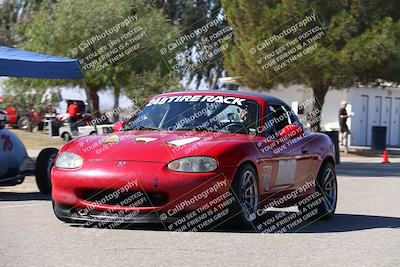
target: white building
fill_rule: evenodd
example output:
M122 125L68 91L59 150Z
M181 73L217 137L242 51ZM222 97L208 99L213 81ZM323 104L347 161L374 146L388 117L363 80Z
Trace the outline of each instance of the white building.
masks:
M329 90L326 96L322 111L321 125L322 129L329 130L339 129L338 118L338 112L341 100L346 100L349 104L347 108L348 113L354 112L354 116L347 121L352 134L350 144L358 146L371 146L372 126L387 126L387 135L386 142L388 146L395 147L400 147L400 87L353 87L340 90ZM278 97L293 107L296 113L297 105L312 97L312 89L299 85L294 85L287 87L280 86L276 89L263 93ZM249 91L251 90L241 87L238 90Z
M61 99L69 99L87 101L85 90L79 87L63 87L59 89L61 94ZM114 101L114 95L111 89L103 90L98 92L99 98L99 104L101 112L109 111L113 109ZM134 106L133 102L127 97L122 93L121 94L119 100L121 109L131 110ZM8 78L0 77L0 96L4 96L5 89L2 84L2 81ZM66 103L61 102L58 112L60 113L64 113L66 109Z

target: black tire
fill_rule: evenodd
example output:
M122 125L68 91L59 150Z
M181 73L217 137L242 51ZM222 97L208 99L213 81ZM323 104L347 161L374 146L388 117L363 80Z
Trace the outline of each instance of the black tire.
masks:
M232 184L232 189L236 200L234 204L233 215L234 215L233 220L230 225L232 225L236 228L254 228L254 221L256 218L257 211L259 203L259 198L258 177L257 173L253 166L249 164L243 164L238 170L235 176L234 180ZM248 190L255 195L251 201L251 197L246 198L245 195ZM251 180L249 185L247 181L246 183L247 178ZM252 177L248 177L249 174Z
M334 215L336 209L337 199L337 181L335 167L331 162L327 162L321 167L316 180L316 191L320 193L322 198L321 202L318 206L317 218L324 219L331 219Z
M68 142L72 140L72 138L69 133L66 132L62 134L62 139L66 142Z
M52 189L50 176L51 168L54 166L55 158L58 152L58 149L54 148L44 148L39 154L36 160L35 167L35 172L36 182L39 189L41 193L47 195L51 194L51 187Z
M27 130L29 127L30 122L30 118L26 116L23 116L19 118L17 122L18 128L19 129L23 130Z

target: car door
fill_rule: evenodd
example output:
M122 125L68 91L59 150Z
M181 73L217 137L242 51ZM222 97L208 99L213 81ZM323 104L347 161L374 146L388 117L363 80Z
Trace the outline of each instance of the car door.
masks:
M262 178L265 185L265 191L274 194L275 192L290 188L294 179L294 169L295 165L294 154L290 151L284 149L284 144L280 144L279 137L280 132L284 126L288 123L282 120L288 120L284 113L285 110L278 105L269 103L266 107L265 122L265 140L263 144L260 148L262 158L261 163L263 170Z
M290 189L308 180L308 176L311 168L310 163L311 158L308 144L306 139L300 136L295 136L288 138L279 138L282 131L287 125L297 125L302 127L297 117L289 107L283 103L269 104L269 110L272 115L272 120L274 127L274 136L277 145L275 147L272 154L273 177L271 183L271 189L278 190Z
M313 180L313 176L311 172L312 168L313 159L314 160L311 147L312 138L314 138L308 134L302 134L304 135L295 137L289 141L292 145L293 150L293 154L296 160L295 185L297 186L295 187L303 185L307 181ZM302 128L304 133L304 127L299 120L296 114L286 105L283 105L285 109L290 116L290 120L289 124L298 126Z

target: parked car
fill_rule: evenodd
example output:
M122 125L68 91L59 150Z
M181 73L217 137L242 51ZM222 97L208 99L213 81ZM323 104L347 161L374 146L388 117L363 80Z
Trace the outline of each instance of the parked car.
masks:
M89 135L101 134L105 134L114 132L114 125L112 124L96 125L90 125L78 126L78 135L76 136L73 135L71 128L69 124L65 123L64 125L59 128L59 136L66 142L68 142L78 137Z
M17 136L4 128L8 119L5 111L0 111L0 186L12 186L23 183L25 176L27 176L35 174L38 187L43 194L50 194L51 190L50 173L51 169L54 164L54 160L58 150L54 148L44 148L39 154L35 162L29 157L24 145Z
M42 114L37 112L33 109L30 110L30 111L17 115L18 119L17 124L17 128L23 130L32 131L38 125L41 129L42 127L42 120L43 116Z

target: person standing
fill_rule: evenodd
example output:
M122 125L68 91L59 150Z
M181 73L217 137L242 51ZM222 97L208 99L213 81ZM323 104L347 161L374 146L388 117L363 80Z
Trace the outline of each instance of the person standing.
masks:
M78 130L77 125L79 113L79 106L78 106L76 101L74 101L70 106L69 104L68 110L70 125L73 137L74 136L78 136Z
M342 101L341 103L341 107L339 110L339 116L340 136L340 144L344 146L345 150L345 153L348 153L348 135L351 134L347 124L347 119L352 116L352 114L348 114L346 108L348 104L348 102L346 101Z

